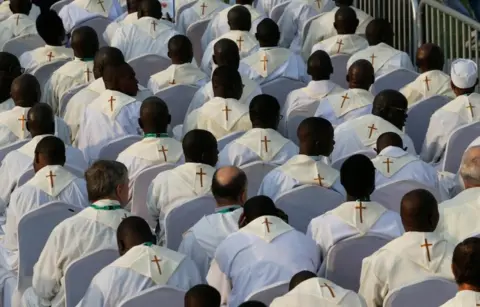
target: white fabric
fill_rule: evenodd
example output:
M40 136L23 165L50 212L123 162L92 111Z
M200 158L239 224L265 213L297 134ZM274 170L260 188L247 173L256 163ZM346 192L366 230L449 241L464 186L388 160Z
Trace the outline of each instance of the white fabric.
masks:
M25 52L21 55L19 59L21 67L25 68L26 72L32 72L45 64L59 60L69 60L74 59L73 50L62 46L54 46L44 45L46 46L29 51Z
M429 277L439 277L454 280L451 268L452 257L454 248L452 244L439 235L434 233L412 232L407 232L400 237L391 241L371 256L363 260L359 294L365 298L368 306L382 306L383 302L389 291L411 283L423 280ZM422 247L426 242L433 245L426 247Z
M196 22L207 19L213 18L219 12L223 10L229 6L222 1L216 0L204 0L202 1L198 1L191 7L184 10L177 18L177 30L181 33L186 34L187 30L189 26Z
M0 113L13 109L15 105L13 101L13 99L9 98L8 99L0 103Z
M407 99L410 106L414 104L423 99L428 98L435 95L442 95L454 99L455 95L451 88L451 83L450 76L446 74L441 71L436 70L432 70L421 74L412 82L403 87L400 91Z
M126 61L130 60L143 55L151 54L155 54L167 57L168 49L167 44L171 37L180 34L174 29L174 25L168 21L156 19L151 17L143 17L131 23L121 26L114 34L111 42L111 46L120 49L124 55Z
M115 33L118 29L124 25L129 24L130 24L135 21L138 20L138 14L139 13L135 12L129 14L126 12L120 16L113 22L108 25L103 34L103 38L107 44L110 44L113 37Z
M155 74L151 76L148 82L148 88L153 92L151 93L156 93L171 86L181 84L186 85L190 85L198 87L202 87L209 81L209 77L203 72L195 65L191 63L178 64L180 65L173 64L166 69Z
M60 10L59 15L63 22L65 30L69 32L78 24L87 19L100 15L108 18L113 21L120 16L123 12L120 5L118 0L103 0L100 2L97 0L74 0L73 2L65 6Z
M9 17L13 14L10 9L9 5L11 1L3 1L0 5L0 21L2 21L8 18ZM32 7L28 16L31 20L36 20L36 19L40 14L40 8L35 5L32 5Z
M466 89L474 87L478 79L478 73L477 64L471 60L467 59L457 59L452 63L450 76L453 84L459 88Z
M441 222L438 228L439 228L445 237L454 243L458 243L467 238L476 235L480 233L480 224L475 217L480 208L480 199L478 196L479 188L470 188L461 193L451 200L441 205Z
M476 292L471 290L462 290L458 292L457 292L456 296L444 304L439 307L453 307L474 306L479 305L480 299L480 292Z
M277 217L269 216L263 216L252 221L239 231L229 236L220 244L215 253L215 257L207 277L207 282L221 293L223 305L228 302L228 306L237 306L255 291L278 282L290 280L293 275L302 270L317 272L320 266L320 257L318 248L313 240L297 231Z
M6 19L0 22L0 27L2 30L0 34L0 46L2 49L4 44L11 39L24 35L31 34L37 34L36 26L35 24L35 20L30 19L30 17L26 15L22 14L14 14Z
M350 55L354 54L359 51L368 48L368 41L361 36L355 34L353 35L348 34L346 35L337 35L321 41L317 43L312 47L311 54L318 50L324 51L331 56L339 54L343 54Z

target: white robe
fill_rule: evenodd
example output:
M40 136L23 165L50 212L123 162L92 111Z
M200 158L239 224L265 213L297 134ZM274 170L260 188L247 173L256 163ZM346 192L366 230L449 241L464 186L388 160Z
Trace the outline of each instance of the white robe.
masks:
M149 213L155 221L158 221L160 226L160 232L158 236L160 240L159 245L163 245L163 240L165 233L164 220L166 215L173 209L187 201L200 196L211 194L210 188L212 179L215 169L211 166L199 163L186 163L173 169L161 173L153 180L149 187L147 195L147 206Z
M388 243L372 255L363 259L359 293L365 298L368 307L382 306L383 302L389 291L416 282L418 282L430 277L437 277L444 278L454 281L451 266L454 246L442 237L435 233L411 232L407 232L400 237ZM428 244L427 248L424 244Z
M111 44L111 41L116 31L123 26L128 24L132 24L134 21L138 20L138 14L139 13L135 12L129 14L126 12L120 16L114 21L108 25L103 34L103 38L107 44Z
M114 139L129 135L141 134L141 130L138 124L138 120L141 103L134 98L118 91L106 90L96 99L85 108L83 118L78 133L78 148L84 152L85 157L88 162L92 162L97 159L101 148L109 142ZM115 100L113 106L109 103L112 98Z
M217 166L226 166L233 165L239 167L251 162L262 161L277 165L281 165L288 161L289 159L298 154L299 150L297 146L291 141L285 138L279 133L272 129L253 128L235 140L225 146L223 150L219 153Z
M238 231L238 223L243 211L242 207L233 211L225 212L220 211L225 208L218 208L216 213L205 216L199 221L187 232L183 235L183 239L178 250L179 252L188 256L194 261L199 271L203 281L205 281L211 262L214 257L216 249L225 238L232 233Z
M340 176L339 172L331 167L327 164L328 158L320 156L312 157L300 154L291 158L284 164L274 169L265 176L258 191L257 195L264 195L269 197L275 201L280 195L297 187L305 185L319 185L333 190L345 196L346 192L340 182ZM318 176L322 177L322 183L316 179Z
M20 63L21 67L25 68L25 73L31 73L35 72L38 68L46 64L60 60L69 60L74 59L73 50L62 46L53 46L45 45L44 47L40 47L35 49L31 51L24 52L19 58Z
M151 93L156 93L164 89L168 88L172 86L181 84L194 86L199 88L203 86L209 82L209 77L195 65L191 63L178 64L180 65L173 64L164 70L157 73L151 76L148 82L148 88L153 92Z
M142 244L132 248L122 256L100 271L93 279L83 298L77 306L94 307L114 307L121 306L121 302L134 296L140 292L155 286L166 285L180 290L187 291L195 285L202 283L200 276L193 261L184 255L166 248L154 245L148 246ZM155 256L161 259L157 266L156 262L150 261ZM157 272L160 268L161 274Z
M238 306L252 293L262 288L281 281L289 281L293 275L303 270L317 272L320 266L320 259L319 250L314 241L302 233L296 230L279 218L272 216L262 216L252 221L237 232L227 237L218 247L207 277L207 283L219 291L222 297L222 305L228 302L228 306ZM281 257L278 256L281 250Z
M183 126L183 136L190 131L194 129L203 129L209 131L218 139L219 139L234 132L247 131L252 128L252 124L250 120L248 107L237 100L233 99L226 99L219 97L215 97L203 105L186 116Z
M341 241L354 236L373 235L382 235L396 238L403 234L404 230L399 214L395 212L388 210L378 203L365 201L350 201L344 203L320 216L313 219L310 223L307 230L307 235L313 238L322 250L322 258L325 259L330 248ZM362 206L362 214L360 215L360 206Z
M17 184L18 178L32 166L34 158L34 152L36 147L40 140L49 135L38 135L32 139L27 143L18 149L10 152L3 160L0 167L0 213L3 213L8 204L9 204L11 192L16 188ZM88 166L81 151L75 148L66 145L66 164L77 169L82 172L86 170Z
M8 41L12 39L23 35L32 34L37 34L36 26L35 24L35 20L30 19L30 17L26 15L22 14L14 14L4 20L0 22L0 27L2 30L0 33L0 47L3 49L4 44Z
M480 94L476 93L471 93L473 94L459 96L436 111L430 118L430 122L422 148L421 157L424 161L431 162L438 162L443 156L451 133L457 128L464 125L480 121Z
M439 205L441 212L441 217L439 227L437 227L444 237L450 240L455 244L460 242L467 238L480 234L480 224L477 217L480 210L480 200L478 197L479 188L470 188L461 193L447 203Z
M364 49L368 48L368 41L360 35L354 34L352 35L349 34L345 35L338 35L328 38L317 43L312 47L311 54L318 50L324 51L331 56L342 54L347 55L352 55ZM307 61L308 57L305 58Z
M370 150L374 153L373 149L376 147L377 138L384 133L389 132L393 132L399 135L403 140L404 147L407 147L407 152L413 155L416 155L415 148L413 142L409 136L392 124L380 117L370 114L348 121L335 128L335 145L331 157L332 161L336 161L342 158L347 157L361 150Z
M361 89L349 89L345 91L337 94L330 95L320 100L319 104L314 116L317 117L321 117L329 120L333 127L335 127L345 122L364 115L370 114L372 110L372 104L375 97L368 91Z
M13 99L9 98L4 101L0 103L0 113L2 113L6 111L8 111L14 108L15 106Z
M475 306L480 305L480 294L479 292L475 292L471 290L462 290L458 292L457 292L456 296L448 301L444 304L439 307L456 307Z
M167 42L175 35L179 34L174 28L173 24L164 20L160 20L150 17L143 17L129 24L124 25L117 30L114 35L111 42L111 46L120 49L123 53L126 61L145 55L152 54L160 55L164 57L168 57L167 52L168 54Z
M416 71L408 54L402 51L396 49L384 43L379 43L379 44L371 46L365 49L359 51L351 56L347 63L347 69L354 63L359 60L363 59L371 62L374 68L375 76L378 77L386 74L398 69L406 69L412 71Z
M214 18L218 12L219 12L230 6L222 1L216 0L205 0L203 1L198 1L191 7L183 11L180 15L176 17L177 21L177 29L181 34L186 34L189 27L191 25L202 20Z
M2 21L8 18L9 17L13 14L9 7L10 1L3 1L0 5L0 21ZM32 7L29 13L28 17L32 20L36 20L36 19L40 14L40 9L37 5L32 5Z
M451 88L451 83L450 76L441 71L437 70L433 70L421 74L413 81L403 87L400 91L407 99L410 106L424 99L435 95L439 95L446 96L453 99L455 98L455 94L453 92Z
M95 16L102 16L107 17L111 20L114 20L120 16L123 12L118 0L102 0L101 4L98 0L76 0L71 3L65 6L60 10L59 15L63 22L65 29L67 33L71 31L74 27L83 21L91 18Z
M285 48L279 47L260 47L258 51L243 59L241 62L250 67L248 77L259 84L263 84L281 77L292 79L306 83L311 79L308 75L306 66L302 58L297 54Z

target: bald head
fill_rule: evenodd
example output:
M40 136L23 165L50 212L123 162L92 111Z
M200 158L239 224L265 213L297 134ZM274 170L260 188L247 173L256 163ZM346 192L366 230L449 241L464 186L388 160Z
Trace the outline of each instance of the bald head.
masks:
M247 178L245 173L240 169L234 166L225 166L216 170L213 177L211 191L219 206L226 205L242 205L246 200L247 194Z
M355 11L351 7L347 6L342 6L336 11L335 16L334 27L339 35L350 34L355 34L357 28L359 24L359 19L358 21Z
M301 122L297 130L297 136L299 140L300 154L311 156L328 156L332 153L334 144L334 131L333 127L329 121L323 118L317 117L310 117Z
M381 43L384 43L388 45L393 46L393 42L394 34L392 25L385 19L373 19L368 25L366 29L366 37L368 41L370 46L374 46Z
M146 221L142 218L137 216L131 216L122 220L117 229L117 243L120 255L123 255L133 247L145 243L150 243L154 244L156 242L155 237L152 233L150 227Z
M230 66L220 66L214 70L212 77L212 86L215 97L221 97L227 99L229 98L238 100L241 98L243 91L243 83L240 75L237 69Z
M426 232L432 232L436 229L439 219L439 215L437 201L433 195L428 190L418 189L408 193L402 198L401 203L400 214L405 231Z
M299 272L292 277L289 284L289 291L293 290L293 289L301 283L309 279L313 278L317 278L318 276L314 273L310 271L305 271L307 270Z
M94 66L93 70L95 79L101 78L105 67L110 66L116 66L126 62L122 53L118 48L112 47L101 47L95 55L94 60Z
M204 284L200 284L193 287L185 293L184 303L184 307L220 307L221 303L221 296L219 292L214 288L208 285Z
M329 55L325 51L321 50L318 50L313 53L310 56L307 63L307 73L311 76L313 81L329 80L331 75L334 72L332 63Z
M229 39L221 39L214 44L213 62L218 66L230 66L238 70L239 66L240 60L239 48L235 42Z
M467 149L463 156L459 172L461 177L462 177L465 189L476 187L480 187L480 146L474 146Z
M422 73L433 70L442 70L444 65L444 60L445 62L443 50L437 45L432 43L426 43L420 47L417 51L416 58L416 64Z
M37 79L33 75L27 74L23 74L18 77L12 82L11 89L11 96L16 106L25 107L31 107L35 104L38 103L41 97L41 90L40 85Z
M172 64L176 64L178 65L187 63L191 63L193 59L193 47L190 41L187 36L181 35L175 35L169 40L168 45L168 57L172 60Z
M356 88L363 89L368 91L373 83L375 82L375 78L374 69L371 63L366 60L362 59L358 60L351 65L348 70L347 80L349 84L349 88Z
M280 39L280 33L278 25L270 18L265 18L258 24L255 35L259 43L260 47L276 47Z
M397 127L398 129L403 130L404 125L407 118L408 102L406 98L400 92L393 90L384 90L378 94L375 98L373 103L372 114L380 117L384 119Z
M12 13L15 14L20 14L29 15L30 11L32 7L32 3L31 0L10 0L9 6Z
M386 132L379 136L377 140L376 147L377 153L379 153L386 148L390 146L401 148L403 151L403 141L401 137L397 134L393 132Z
M27 116L26 129L31 133L32 138L38 135L51 134L53 135L55 132L55 122L53 111L51 107L47 104L43 103L36 103L28 112Z
M138 5L137 12L138 17L139 19L143 17L151 17L157 19L161 19L162 17L162 9L160 1L156 0L141 0Z
M209 165L213 167L217 164L218 158L218 147L216 139L211 132L204 130L199 129L195 129L188 132L184 137L182 141L182 146L185 158L185 162L203 163Z
M236 6L229 10L227 15L228 23L230 27L230 30L246 31L250 31L251 27L251 15L248 9L241 5L240 6Z
M153 134L158 135L167 133L167 128L171 121L171 116L169 112L168 108L165 102L161 99L155 96L146 98L142 103L140 110L139 126L141 127L145 134Z
M71 46L74 52L75 57L82 59L94 59L95 55L99 48L99 43L97 34L93 28L86 26L81 27L77 28L73 31L71 39Z

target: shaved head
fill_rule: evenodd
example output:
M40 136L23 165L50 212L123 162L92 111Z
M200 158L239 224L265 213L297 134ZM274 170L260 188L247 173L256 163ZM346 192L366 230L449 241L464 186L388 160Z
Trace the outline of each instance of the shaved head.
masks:
M349 83L349 88L358 88L363 89L368 91L373 83L375 82L375 78L374 69L371 63L366 60L362 59L358 60L351 65L348 70L347 80Z
M278 26L273 20L269 18L265 18L258 24L255 35L258 41L259 41L260 47L273 47L277 46L280 39L280 31Z
M230 27L230 30L249 31L250 31L251 27L251 15L248 9L241 5L240 6L236 6L229 10L227 15L228 23Z
M185 162L203 163L215 167L218 161L218 147L216 139L211 132L205 130L199 129L195 129L188 132L184 137L182 141L182 146L185 158Z
M65 145L62 140L54 136L47 136L42 138L35 148L33 166L36 173L45 166L48 165L59 165L64 166L66 159L66 152Z
M437 201L433 195L428 190L418 189L408 193L402 198L401 203L400 214L405 231L428 232L432 232L436 229L439 219L439 215Z
M348 6L342 6L336 11L335 16L334 27L339 35L350 34L355 34L359 23L357 16L354 9Z
M297 136L299 140L300 154L304 154L310 156L330 156L333 150L334 142L334 131L333 127L329 121L320 117L310 117L301 122L297 130Z
M153 96L145 99L142 104L140 109L140 113L139 126L141 127L145 134L156 134L158 135L167 132L167 128L171 121L171 116L168 109L167 104L161 99L155 96Z
M141 0L138 5L137 12L138 17L139 19L143 17L151 17L157 19L161 19L162 17L162 10L161 3L157 0Z
M368 25L366 29L366 37L368 41L370 46L373 46L382 43L384 43L388 45L393 46L393 41L394 35L393 28L389 21L385 19L373 19Z
M234 166L225 166L217 169L213 177L211 190L213 195L217 201L218 205L242 205L246 201L247 183L247 178L245 173L240 169Z
M401 137L397 134L393 132L387 132L385 133L384 133L378 137L376 145L377 153L379 153L384 149L390 146L392 146L400 148L403 150L403 141Z
M419 68L421 73L433 70L442 70L445 62L445 57L442 49L438 45L431 43L426 43L420 47L417 51L416 60L416 64Z
M200 284L193 287L185 293L184 303L184 307L220 307L221 303L221 296L219 292L214 288L208 285L204 284Z
M32 137L32 138L38 135L51 134L55 134L55 119L52 108L48 104L42 103L37 103L28 111L27 118L26 126Z
M97 52L99 48L99 44L98 37L96 31L92 28L88 26L84 26L77 28L73 31L71 39L71 46L74 52L75 57L82 59L90 59L94 58L94 57Z
M145 243L150 243L154 244L156 240L147 222L143 218L136 216L131 216L122 220L117 229L117 242L120 255L123 255L129 250L133 247Z
M10 4L9 5L10 9L13 14L20 14L29 15L30 11L32 7L32 1L30 0L10 0Z
M13 100L17 106L26 107L31 107L35 104L38 103L41 97L41 90L40 85L37 79L33 75L27 74L23 74L18 77L12 82L11 89L11 96Z
M181 64L188 63L192 62L193 58L193 47L190 41L187 36L181 35L175 35L169 40L168 45L168 57L172 60L172 64Z
M330 56L326 52L322 50L318 50L311 54L307 62L307 73L311 76L313 81L329 80L334 71Z
M104 68L111 65L114 66L119 65L125 62L124 57L122 53L118 48L112 47L103 47L99 49L94 58L94 75L95 79L101 78L103 73Z
M319 277L314 273L306 270L304 271L299 272L292 277L289 284L289 291L293 290L293 289L301 283L309 279Z
M240 60L239 48L235 42L229 39L219 39L214 45L213 62L218 66L223 66L227 65L232 67L238 70L239 66Z

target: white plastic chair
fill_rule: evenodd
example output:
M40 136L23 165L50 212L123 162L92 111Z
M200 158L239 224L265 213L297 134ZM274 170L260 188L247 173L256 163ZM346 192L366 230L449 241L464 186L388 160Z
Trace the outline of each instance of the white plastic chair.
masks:
M362 264L363 259L369 256L378 250L387 243L392 240L392 238L385 236L367 234L363 236L354 236L338 242L329 249L326 259L322 265L321 271L324 270L324 277L334 283L344 288L357 292L359 288L359 286Z
M382 91L388 89L399 90L416 79L419 75L415 72L403 68L399 69L393 71L389 73L376 78L375 82L372 86L371 91L375 96Z
M274 22L278 23L278 22L280 18L283 14L286 7L291 1L286 1L284 2L279 4L273 7L270 12L270 17Z
M182 240L183 234L187 231L205 215L213 214L215 212L216 202L214 198L210 195L205 195L190 200L174 208L169 212L167 214L165 218L165 228L166 248L177 251Z
M59 110L58 112L59 116L63 118L65 114L66 108L68 104L68 103L73 96L81 90L88 86L88 84L83 84L72 88L63 95L63 97L61 97L59 105Z
M446 146L446 150L444 155L443 168L444 171L455 173L459 170L462 158L465 151L468 148L469 144L479 136L480 136L480 122L477 122L469 124L456 128L450 135Z
M172 287L164 286L156 286L140 292L135 296L127 299L123 301L120 305L120 307L158 306L161 301L161 305L164 305L170 307L184 307L184 302L185 292L181 290Z
M162 56L154 54L148 54L141 56L137 57L128 61L129 65L133 68L136 74L136 77L139 83L140 84L146 87L151 76L155 74L168 68L171 64L171 60Z
M304 25L302 31L302 42L305 43L307 36L308 32L312 22L320 16L321 14L314 16L307 20Z
M8 153L21 147L29 141L30 141L29 139L25 139L23 140L19 140L11 144L4 146L0 147L0 161L4 161L3 160Z
M175 164L160 164L162 165L153 166L146 169L139 173L133 185L132 201L131 212L134 215L139 216L146 220L153 229L156 225L157 221L154 221L150 215L147 208L147 197L148 189L150 184L155 178L159 174L164 171L175 168Z
M223 137L218 140L217 139L218 149L219 152L224 149L225 146L236 139L242 136L245 132L243 131L239 131L230 134Z
M376 153L372 150L362 150L355 152L347 156L342 157L337 160L332 162L332 167L340 171L341 167L346 160L351 156L357 154L361 154L366 156L371 159L374 159L372 158L376 157Z
M136 135L129 135L112 140L101 148L99 154L99 159L110 160L116 160L119 154L127 148L133 144L137 142L142 140L142 136Z
M186 35L190 40L193 46L194 57L196 61L197 64L200 65L203 55L204 52L202 48L201 39L210 21L210 19L205 19L196 22L192 24L187 28Z
M429 191L437 200L440 204L441 200L439 195L439 191L435 190L434 189L419 182L411 180L399 180L395 181L392 181L377 187L371 197L372 201L375 201L381 204L386 208L395 212L400 213L400 209L401 201L404 195L413 190L419 189L423 189Z
M267 306L269 306L275 298L285 295L289 290L289 281L281 281L263 288L249 295L246 301L258 301L263 303Z
M118 258L119 255L117 250L111 249L106 249L102 250L96 251L84 256L68 265L65 274L65 295L66 307L75 307L81 300L85 294L93 278L98 272Z
M429 125L431 116L439 109L451 100L448 97L436 95L420 101L412 106L407 112L408 116L405 127L405 132L409 135L413 142L415 146L416 152L421 152L423 144Z
M29 168L22 174L18 177L17 184L17 188L21 186L27 182L32 178L34 177L35 173L33 169L34 168ZM83 178L84 177L84 173L76 168L68 165L63 166L71 173L79 178Z
M444 279L432 277L428 279L391 290L384 301L383 307L400 307L409 306L413 307L417 306L426 307L437 307L442 305L455 296L457 291L457 285L451 281Z
M280 195L275 201L277 207L285 212L288 216L289 224L299 231L306 233L309 224L311 220L323 214L328 211L332 210L344 202L344 196L337 192L320 186L309 185L305 185L300 187L295 188Z
M107 27L111 22L111 20L103 16L101 16L97 15L83 21L75 26L71 31L71 34L77 28L84 26L88 26L94 29L97 34L99 43L99 47L108 46L103 37L103 33L104 33Z
M331 57L332 67L333 65L334 70L333 74L331 76L331 81L337 84L343 88L348 88L348 83L346 79L347 73L347 63L350 57L350 55L343 54L339 54Z
M3 51L8 52L14 55L18 58L25 52L33 50L37 48L45 46L45 42L39 35L35 34L29 34L21 36L8 40L3 46Z
M50 9L58 13L59 13L62 8L67 5L74 1L72 0L61 0L51 5Z
M262 93L270 95L276 98L280 106L281 110L286 100L287 95L292 91L307 86L303 82L283 77L278 78L261 85Z
M297 131L298 127L303 120L309 117L313 117L318 106L318 102L313 102L308 108L308 110L294 110L286 115L285 121L285 125L283 129L279 129L282 134L287 138L288 138L297 145L299 145L299 141L297 135Z
M32 73L37 79L41 87L42 90L47 81L55 71L69 61L67 60L57 60L43 65L38 68L34 71L28 73Z
M173 127L180 124L183 124L184 119L190 103L192 99L198 88L190 85L183 85L181 84L172 86L155 93L155 97L156 96L164 100L168 107L169 111L171 115L171 121L170 125Z
M248 179L248 198L250 198L257 195L261 184L265 176L272 170L277 167L276 165L261 161L256 161L244 165L240 167L245 173Z

